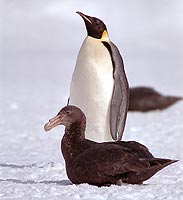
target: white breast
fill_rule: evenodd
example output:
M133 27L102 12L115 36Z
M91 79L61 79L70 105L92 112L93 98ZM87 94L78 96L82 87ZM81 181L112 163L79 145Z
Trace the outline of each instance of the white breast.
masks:
M71 86L70 91L70 100L69 104L78 106L85 114L87 119L86 124L86 138L96 141L113 141L110 134L109 117L110 103L113 90L113 83L114 85L113 76L113 68L111 59L107 48L103 45L101 41L90 37L87 37L83 43L78 56L74 72L72 78Z

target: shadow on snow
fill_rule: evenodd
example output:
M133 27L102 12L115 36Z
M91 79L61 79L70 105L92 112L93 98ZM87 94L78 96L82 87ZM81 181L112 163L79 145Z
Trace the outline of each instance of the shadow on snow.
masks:
M45 180L41 181L27 180L23 181L18 179L0 179L0 182L10 182L18 184L55 184L63 186L72 185L72 184L69 180L53 181L47 181Z

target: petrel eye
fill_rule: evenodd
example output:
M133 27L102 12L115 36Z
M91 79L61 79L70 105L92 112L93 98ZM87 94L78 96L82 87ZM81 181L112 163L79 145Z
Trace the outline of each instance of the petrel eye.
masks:
M66 113L67 115L71 114L71 111L66 111Z

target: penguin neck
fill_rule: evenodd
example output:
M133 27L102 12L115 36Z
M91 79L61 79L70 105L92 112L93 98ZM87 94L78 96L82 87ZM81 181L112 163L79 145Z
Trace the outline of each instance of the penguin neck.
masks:
M110 42L110 39L108 35L107 31L104 33L103 33L101 38L99 39L92 37L88 35L86 38L86 39L90 39L100 42Z
M110 41L107 30L104 30L101 38L101 41L105 42L109 42Z

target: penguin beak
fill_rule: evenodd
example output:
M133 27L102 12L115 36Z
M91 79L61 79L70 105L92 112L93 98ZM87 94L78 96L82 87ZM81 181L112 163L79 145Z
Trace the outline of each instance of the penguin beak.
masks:
M91 25L92 23L91 19L92 17L86 15L81 12L77 11L76 13L80 15L84 20L85 21L89 22Z
M57 115L51 119L50 118L49 122L44 125L44 129L45 131L49 131L53 128L59 125L63 124L64 118L61 114L59 114Z

